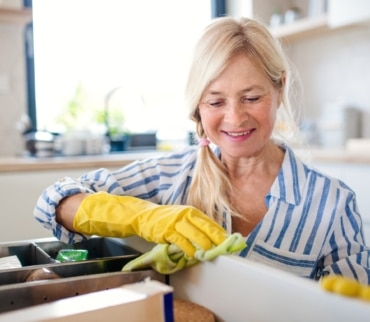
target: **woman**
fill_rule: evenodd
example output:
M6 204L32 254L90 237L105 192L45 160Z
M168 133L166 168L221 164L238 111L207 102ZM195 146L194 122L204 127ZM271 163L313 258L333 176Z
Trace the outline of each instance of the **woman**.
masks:
M85 174L77 180L64 178L45 190L35 208L35 217L46 227L52 229L55 236L66 242L75 242L92 234L120 237L138 235L150 241L177 245L190 257L194 256L195 246L206 250L223 242L228 234L237 232L245 236L247 245L239 255L305 277L317 279L326 274L343 274L368 285L370 279L369 252L364 243L361 218L358 211L354 192L342 182L318 172L300 161L288 145L286 137L298 137L288 100L290 73L281 48L265 27L254 20L223 17L212 22L197 44L186 90L187 101L200 143L200 148L190 148L183 152L137 162L113 172L101 169Z

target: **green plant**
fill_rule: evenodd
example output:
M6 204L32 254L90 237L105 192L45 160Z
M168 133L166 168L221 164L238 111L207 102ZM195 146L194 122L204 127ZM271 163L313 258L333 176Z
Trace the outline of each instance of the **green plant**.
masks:
M63 125L67 130L77 128L86 108L86 98L85 93L83 87L81 83L79 83L76 88L75 92L72 98L68 103L62 113L57 116L56 120L57 124Z

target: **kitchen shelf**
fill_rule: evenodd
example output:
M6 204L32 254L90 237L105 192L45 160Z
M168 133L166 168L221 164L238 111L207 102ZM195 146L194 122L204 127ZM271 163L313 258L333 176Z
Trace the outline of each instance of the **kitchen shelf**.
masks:
M321 16L307 18L303 18L292 23L272 28L271 31L273 35L280 39L284 41L294 41L302 39L313 36L317 34L321 34L329 31L328 19L327 15L319 15Z
M30 9L16 9L0 8L0 23L11 23L24 24L28 23L32 21L32 10Z

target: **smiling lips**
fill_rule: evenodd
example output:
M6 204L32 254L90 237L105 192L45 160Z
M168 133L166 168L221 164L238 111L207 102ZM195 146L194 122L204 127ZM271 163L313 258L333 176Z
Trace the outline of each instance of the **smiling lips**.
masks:
M234 137L241 137L249 135L253 130L247 130L249 131L239 132L229 132L225 131L223 132L229 136Z

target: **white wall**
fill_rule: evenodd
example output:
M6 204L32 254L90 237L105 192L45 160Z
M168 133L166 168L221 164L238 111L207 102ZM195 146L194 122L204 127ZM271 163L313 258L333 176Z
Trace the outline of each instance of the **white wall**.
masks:
M369 93L370 75L370 66L369 62L370 52L370 27L366 26L359 26L346 29L340 29L324 35L312 37L290 44L288 52L290 58L297 69L302 81L303 89L304 105L306 110L306 114L317 119L326 106L333 103L340 103L349 104L364 110L370 111L370 97Z

